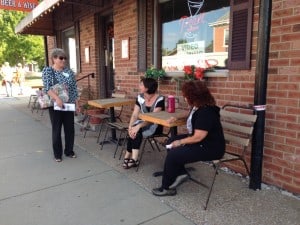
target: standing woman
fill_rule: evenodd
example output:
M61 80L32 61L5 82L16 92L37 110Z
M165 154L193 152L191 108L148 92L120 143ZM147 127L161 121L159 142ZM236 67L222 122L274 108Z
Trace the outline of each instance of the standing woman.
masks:
M129 123L128 132L129 138L128 136L127 149L124 159L123 166L124 169L128 169L139 165L138 159L139 149L142 142L143 138L150 136L154 134L161 134L163 130L163 127L159 125L150 123L145 121L139 120L138 113L158 112L166 109L165 108L164 97L157 94L158 83L155 79L151 78L142 78L139 84L140 93L137 97L133 112Z
M220 120L220 108L216 104L215 100L203 81L190 81L183 84L182 89L182 94L191 109L187 121L187 126L188 134L184 134L176 136L167 141L171 148L168 152L165 161L161 188L154 188L152 191L153 195L161 196L176 195L176 187L189 178L187 171L185 169L185 164L201 161L207 161L221 159L225 152L225 141L222 126ZM171 118L170 122L176 120Z
M69 99L69 103L76 103L76 108L78 111L78 104L77 99L78 97L77 86L74 73L71 69L66 68L66 55L63 49L54 48L51 53L52 66L45 67L42 72L42 77L44 89L47 93L56 103L60 108L63 108L63 102L61 98L50 88L54 85L58 83L66 85L68 89ZM74 124L74 111L60 111L54 110L54 108L50 106L49 112L52 128L52 144L54 155L56 162L61 162L62 158L63 150L61 132L62 126L64 127L65 141L65 145L64 152L65 156L72 158L76 158L76 155L73 150L74 142L75 131Z

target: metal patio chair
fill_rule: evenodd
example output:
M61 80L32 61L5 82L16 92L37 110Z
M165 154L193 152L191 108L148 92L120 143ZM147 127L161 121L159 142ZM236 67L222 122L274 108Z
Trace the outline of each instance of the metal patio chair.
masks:
M91 117L95 117L101 119L101 121L97 138L97 143L99 143L100 138L103 128L103 126L107 125L108 121L109 123L110 117L109 110L104 110L106 111L105 113L101 113L96 115L87 115L86 122L87 120L87 123L85 127L84 138L85 138L87 133L90 129L89 130L90 120ZM115 107L115 111L116 113L115 118L120 121L122 122L121 117L122 112L123 108L124 107ZM120 94L112 93L112 97L125 97L125 95L124 94Z
M117 131L119 131L119 135L117 139L114 144L116 144L115 150L114 153L114 159L119 148L119 146L123 146L125 141L127 137L127 132L129 124L128 122L123 122L121 119L121 115L123 110L123 106L113 108L119 112L116 116L116 120L117 119L120 121L112 122L107 121L105 124L106 128L102 142L99 144L101 145L100 150L104 149L103 148L104 143L108 141L111 142L113 141L111 139L110 141L107 137L108 130L113 129L114 129ZM114 93L113 92L112 97L125 98L126 96L125 94L121 93ZM124 135L125 133L125 137Z
M209 192L205 204L204 209L206 210L208 205L217 174L222 165L227 162L238 161L242 162L248 175L250 174L249 169L245 160L245 154L248 148L251 141L255 123L257 118L252 107L245 106L225 105L220 112L221 117L221 121L224 133L226 143L226 147L225 154L222 159L210 161L213 166L214 170L213 178L211 183L209 187ZM241 151L233 151L229 150L228 145L233 145L236 149L237 147L241 149ZM194 178L190 177L191 180L198 184L205 186L205 185Z

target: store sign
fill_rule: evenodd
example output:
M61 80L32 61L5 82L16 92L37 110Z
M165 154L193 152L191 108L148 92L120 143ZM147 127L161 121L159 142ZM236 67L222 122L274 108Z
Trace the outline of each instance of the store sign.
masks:
M38 0L0 0L0 9L10 10L17 11L22 11L29 12L33 10L38 4Z
M177 44L177 55L191 55L200 54L205 52L205 42L203 41L199 41L195 42L190 42L182 44Z

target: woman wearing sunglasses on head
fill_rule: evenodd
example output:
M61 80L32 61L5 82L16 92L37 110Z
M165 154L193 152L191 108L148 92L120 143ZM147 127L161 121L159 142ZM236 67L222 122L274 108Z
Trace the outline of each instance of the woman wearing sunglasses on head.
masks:
M77 100L78 96L77 87L74 72L70 69L66 67L66 55L63 49L56 48L52 50L50 58L52 62L52 65L43 69L42 74L42 78L44 87L44 91L50 96L58 107L64 108L63 103L63 99L59 96L50 88L57 84L65 84L67 88L69 98L68 103L76 103L76 108L78 111L78 104ZM56 110L55 111L53 107L49 107L49 112L52 128L52 145L53 149L54 157L57 162L61 162L63 153L64 151L65 156L72 158L76 158L76 155L73 150L74 142L75 131L74 124L74 111L64 111ZM61 132L62 126L64 127L65 143L65 147L63 151Z

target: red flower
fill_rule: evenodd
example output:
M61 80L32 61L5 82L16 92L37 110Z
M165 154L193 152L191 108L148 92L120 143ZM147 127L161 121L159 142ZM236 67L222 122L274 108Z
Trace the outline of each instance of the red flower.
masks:
M205 69L200 67L196 67L193 65L187 65L185 66L184 67L184 73L185 77L183 77L187 80L200 80L202 79L204 75Z
M186 75L192 75L193 73L193 71L192 66L187 65L185 66L184 67L184 71Z
M194 77L197 79L199 79L199 80L203 78L205 69L203 68L197 67L195 73Z

